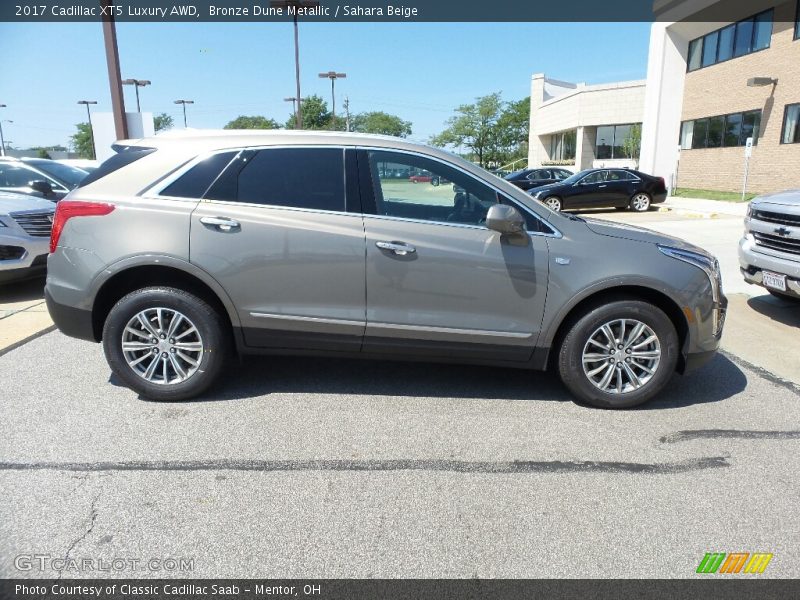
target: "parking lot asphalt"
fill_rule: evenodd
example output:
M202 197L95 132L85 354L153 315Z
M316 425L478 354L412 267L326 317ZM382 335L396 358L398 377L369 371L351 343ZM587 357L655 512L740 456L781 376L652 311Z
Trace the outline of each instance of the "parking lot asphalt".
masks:
M3 417L0 427L0 576L394 577L692 577L705 552L765 551L775 555L763 577L800 576L797 456L800 445L798 390L723 355L689 377L675 376L663 397L639 410L616 412L576 406L554 376L502 369L333 360L255 359L231 368L223 383L198 401L176 404L146 402L110 378L100 346L69 339L54 331L0 357ZM14 559L35 554L80 560L138 559L140 568L106 572L17 570ZM193 560L191 573L141 570L144 562L169 558Z
M769 552L775 555L762 577L800 577L797 457L800 447L799 309L740 281L734 255L742 218L734 214L649 213L644 215L604 211L589 216L632 222L684 237L718 254L731 304L721 355L688 377L675 376L659 400L632 411L603 411L574 404L554 375L502 369L323 359L266 358L233 365L221 384L199 401L157 404L137 397L111 377L100 347L51 332L0 355L0 577L182 576L217 577L692 577L705 552ZM190 560L192 571L165 569L167 558ZM64 557L80 561L59 572L47 561ZM30 555L45 555L46 570L39 570ZM32 283L29 297L17 301L38 306Z

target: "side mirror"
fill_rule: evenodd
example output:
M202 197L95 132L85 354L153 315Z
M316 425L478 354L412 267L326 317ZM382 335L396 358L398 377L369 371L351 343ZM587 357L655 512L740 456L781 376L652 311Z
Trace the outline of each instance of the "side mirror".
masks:
M502 234L518 234L524 232L525 228L525 219L515 207L503 204L495 204L488 211L485 222L487 228L498 232Z
M53 189L50 183L44 180L36 180L29 183L30 187L35 191L42 194L45 198L46 197L53 195Z

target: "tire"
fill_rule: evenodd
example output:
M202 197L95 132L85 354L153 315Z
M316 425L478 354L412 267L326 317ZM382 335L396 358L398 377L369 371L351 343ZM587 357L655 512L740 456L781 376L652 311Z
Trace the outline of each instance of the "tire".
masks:
M552 196L545 198L542 202L552 210L559 212L562 210L562 202L560 198L556 196Z
M650 209L651 203L651 198L648 193L640 192L636 192L632 197L630 201L629 206L630 210L637 212L646 212Z
M649 303L630 298L610 301L590 309L571 324L560 347L558 357L558 369L561 380L577 400L596 407L617 409L630 408L647 402L665 386L674 372L680 352L678 336L672 323L662 310ZM615 348L613 356L608 349L612 341L600 330L604 325L609 326L612 335L619 343L622 319L627 320L622 349ZM645 327L634 340L627 339L635 335L637 324L629 321L635 321ZM635 353L651 356L659 354L658 361L654 358L633 358ZM627 371L633 372L641 384L637 388ZM600 388L611 369L610 381L605 389ZM606 344L606 350L600 349L593 339ZM653 334L657 341L642 346ZM624 345L630 345L634 352L628 353ZM652 374L648 375L644 367L651 369ZM593 375L594 379L590 376L596 369L600 371ZM608 360L603 355L609 351Z
M435 187L438 187L440 184L440 180L437 178L433 178L431 181L431 185Z
M182 401L198 396L212 385L222 370L230 351L230 335L221 315L204 300L181 289L160 286L141 289L130 293L117 302L109 313L103 328L103 349L110 368L127 386L146 398L158 401ZM173 338L166 338L174 323ZM164 339L155 338L159 333L163 333Z

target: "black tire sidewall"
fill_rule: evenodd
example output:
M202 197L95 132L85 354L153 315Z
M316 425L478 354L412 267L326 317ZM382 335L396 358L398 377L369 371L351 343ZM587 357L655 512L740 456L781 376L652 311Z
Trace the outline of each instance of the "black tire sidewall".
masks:
M229 342L218 313L205 301L183 290L165 287L152 287L131 292L116 303L106 319L103 330L103 349L109 365L114 373L129 387L148 399L163 401L180 401L197 396L207 389L219 375L228 352ZM204 351L199 368L187 381L170 385L161 385L148 382L136 374L126 362L121 347L122 334L127 323L137 313L152 307L162 307L182 312L197 328L204 343Z
M675 327L663 311L648 303L636 300L618 300L591 309L574 323L565 337L559 352L558 368L560 377L565 385L579 401L601 408L630 408L647 402L661 390L673 375L680 353L679 342ZM661 345L662 357L656 374L642 389L621 395L608 394L595 387L583 373L582 356L583 349L591 334L604 323L621 318L637 319L651 327L658 337Z

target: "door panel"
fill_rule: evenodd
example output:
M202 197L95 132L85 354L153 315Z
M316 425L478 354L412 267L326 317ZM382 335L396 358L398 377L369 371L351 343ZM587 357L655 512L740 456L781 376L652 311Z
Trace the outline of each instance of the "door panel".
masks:
M247 345L258 347L359 350L365 325L364 236L362 216L354 214L330 213L212 201L198 203L191 220L191 261L210 273L229 293L239 313ZM225 232L214 224L220 217L238 222L239 227Z
M480 356L485 359L527 360L538 338L544 309L548 274L548 254L546 238L539 236L526 236L513 240L485 228L387 218L365 215L367 247L367 325L363 348L367 351L402 351L442 356ZM414 248L412 252L400 255L376 245L388 241Z

